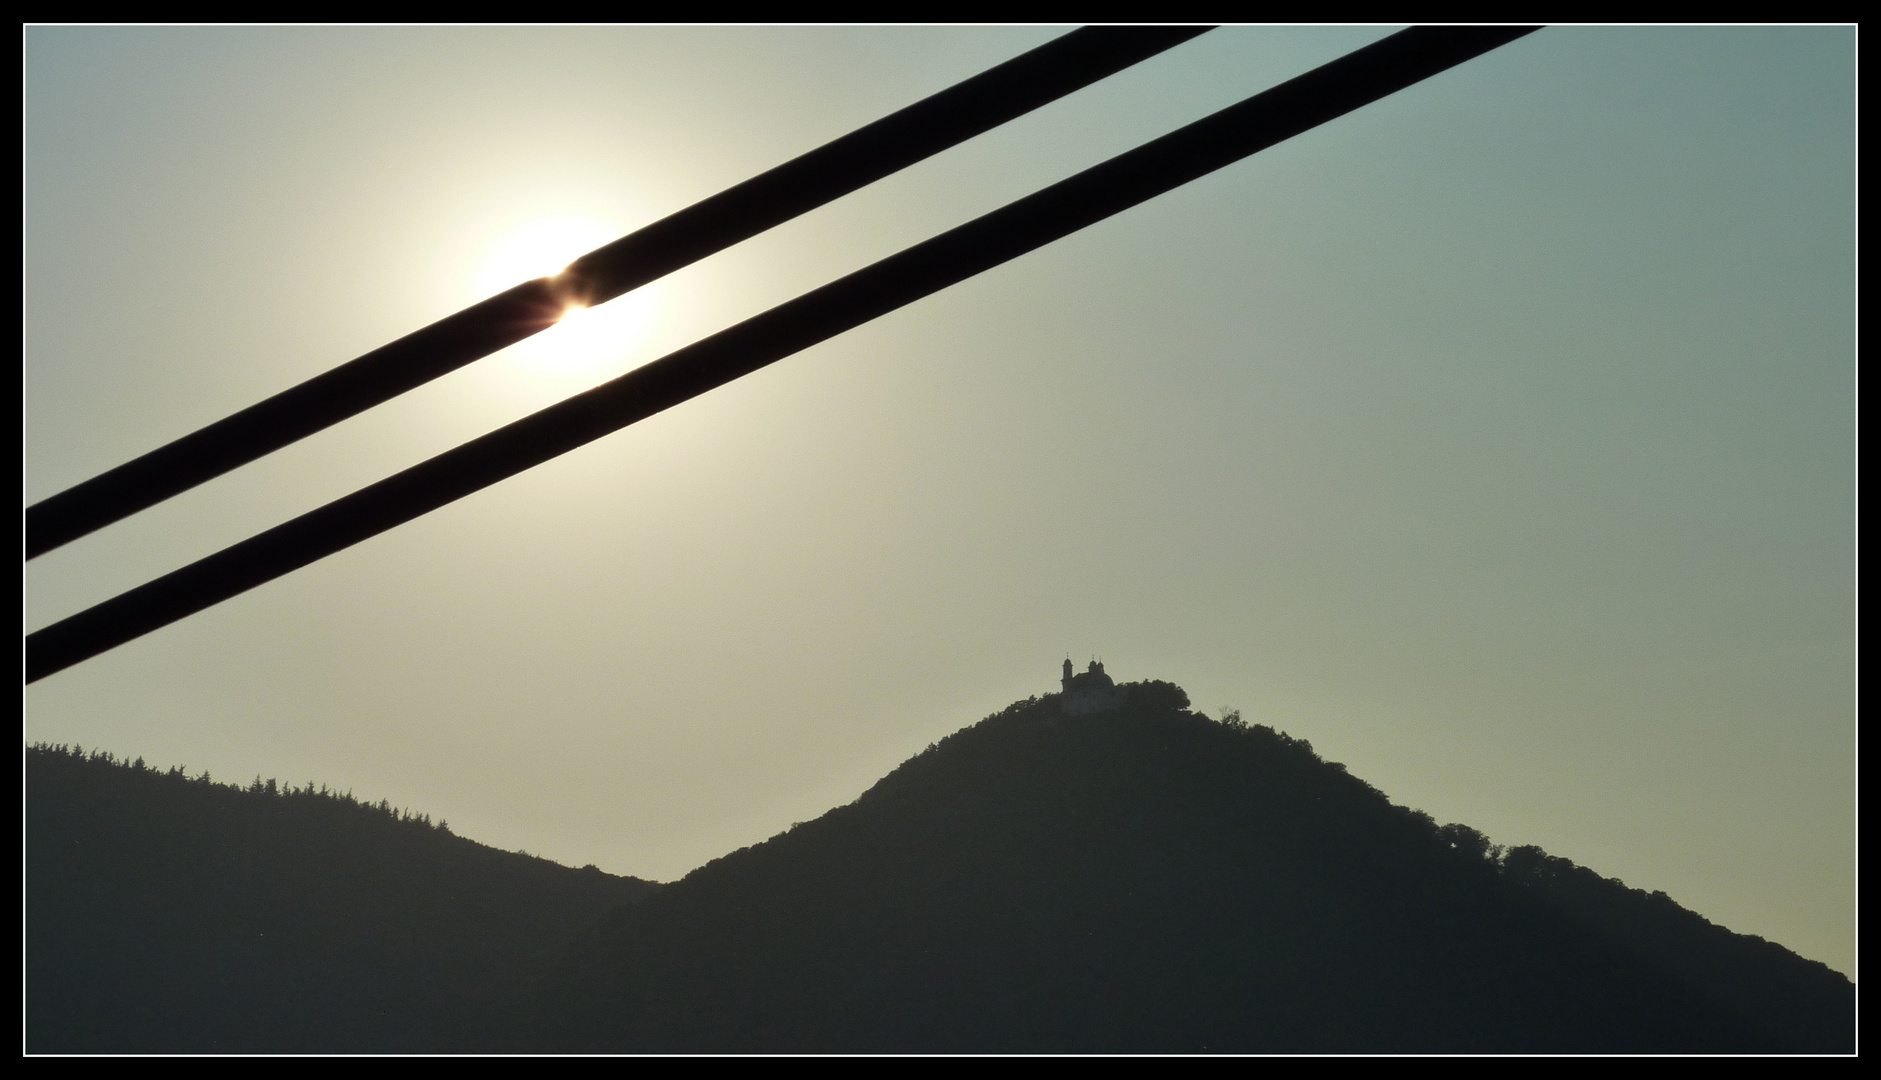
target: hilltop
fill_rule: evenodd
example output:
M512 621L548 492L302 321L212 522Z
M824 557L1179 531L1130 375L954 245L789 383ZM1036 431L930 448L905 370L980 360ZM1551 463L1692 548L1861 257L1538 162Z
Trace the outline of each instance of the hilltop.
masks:
M1838 972L1534 848L1499 849L1476 831L1404 808L1286 733L1194 713L1180 688L1155 682L1109 687L1107 677L1068 713L1063 694L1024 700L927 748L847 805L660 886L479 846L417 816L305 788L232 787L50 747L27 751L28 1049L501 1049L543 1051L1853 1051L1855 987Z
M1120 686L1114 708L1068 716L1058 694L1018 703L913 757L853 803L706 866L617 915L574 956L532 991L513 1045L604 1050L1207 1051L1760 1051L1853 1049L1854 989L1841 975L1768 942L1718 928L1659 894L1642 893L1529 847L1503 852L1473 830L1405 809L1288 735L1191 713L1182 690L1162 682Z

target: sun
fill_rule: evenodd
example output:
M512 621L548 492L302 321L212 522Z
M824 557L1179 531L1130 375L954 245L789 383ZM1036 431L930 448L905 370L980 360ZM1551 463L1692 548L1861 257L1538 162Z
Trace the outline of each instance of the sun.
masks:
M591 379L618 369L649 331L656 309L656 289L645 286L628 294L592 308L570 306L557 325L505 351L514 364L535 377L557 381ZM488 296L535 278L557 274L576 258L623 235L626 230L595 219L569 216L536 219L507 232L493 245L479 265L475 283L479 297Z

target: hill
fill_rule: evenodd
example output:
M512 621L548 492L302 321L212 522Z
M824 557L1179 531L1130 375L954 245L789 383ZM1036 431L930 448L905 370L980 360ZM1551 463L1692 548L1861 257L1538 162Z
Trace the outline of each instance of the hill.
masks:
M1843 976L1770 943L1715 926L1659 894L1642 893L1529 847L1504 853L1474 831L1391 805L1382 794L1283 734L1192 714L1180 688L1154 683L1124 686L1122 708L1066 717L1057 696L1021 702L915 756L852 804L712 863L616 915L566 962L507 1006L511 1047L599 1050L912 1051L1852 1051L1855 989Z
M391 1051L436 1049L461 1038L459 1022L486 994L541 972L608 910L646 895L656 885L485 847L418 816L336 793L257 782L244 788L60 747L36 746L26 750L25 1031L28 1051Z
M911 758L854 802L662 886L478 846L421 817L308 787L230 786L49 746L26 752L28 1050L1023 1051L1853 1051L1856 991L1840 973L1534 848L1498 849L1477 832L1402 807L1285 733L1194 714L1177 686L1125 685L1098 712L1067 716L1059 695L1019 702Z

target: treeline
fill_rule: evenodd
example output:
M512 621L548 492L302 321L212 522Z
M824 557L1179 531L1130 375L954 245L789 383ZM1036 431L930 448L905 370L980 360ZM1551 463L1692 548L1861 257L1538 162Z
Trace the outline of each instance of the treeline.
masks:
M100 767L120 767L132 773L160 777L167 781L222 789L223 793L300 800L317 800L334 808L373 814L395 821L449 833L448 821L440 820L434 826L428 814L394 806L385 798L375 803L357 799L349 788L344 792L310 781L300 787L281 783L275 778L262 779L259 774L247 785L222 783L214 780L208 769L192 777L181 764L162 771L149 767L141 755L133 760L118 758L108 751L95 749L89 752L77 745L39 742L27 745L28 757L62 756L74 762Z

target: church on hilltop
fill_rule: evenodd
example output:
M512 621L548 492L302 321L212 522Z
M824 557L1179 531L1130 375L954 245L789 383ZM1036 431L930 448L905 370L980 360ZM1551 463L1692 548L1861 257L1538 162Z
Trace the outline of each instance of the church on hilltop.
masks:
M1072 662L1068 658L1064 661L1062 683L1062 706L1065 714L1074 716L1106 711L1123 705L1124 694L1105 673L1102 662L1092 660L1087 671L1075 674Z

